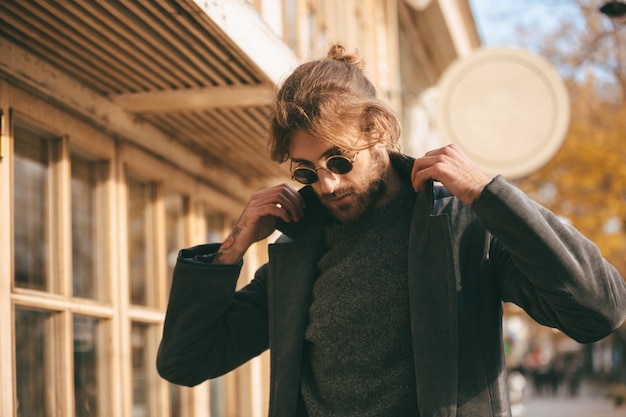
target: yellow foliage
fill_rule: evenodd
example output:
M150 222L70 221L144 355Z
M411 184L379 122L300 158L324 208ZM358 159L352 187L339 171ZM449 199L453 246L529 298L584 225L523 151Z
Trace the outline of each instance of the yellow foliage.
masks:
M593 81L582 86L570 85L570 95L572 99L570 128L562 147L552 160L541 169L525 178L515 181L517 185L537 201L569 221L586 236L597 244L608 259L626 276L626 103L613 103L601 101L594 93Z

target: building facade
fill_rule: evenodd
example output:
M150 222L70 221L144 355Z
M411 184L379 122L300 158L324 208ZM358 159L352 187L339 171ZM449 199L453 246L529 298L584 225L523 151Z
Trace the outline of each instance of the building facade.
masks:
M435 83L449 63L480 45L467 0L256 0L58 1L46 0L0 1L0 388L0 416L57 417L91 416L148 417L263 416L267 410L268 359L265 354L223 377L189 389L171 385L157 376L155 361L173 266L179 248L222 239L239 215L252 191L288 179L288 168L271 162L265 153L265 132L269 99L277 84L300 62L323 56L331 43L338 42L361 53L381 97L389 101L403 119L417 96ZM266 260L264 244L246 255L245 278ZM410 148L411 130L403 132L403 143Z

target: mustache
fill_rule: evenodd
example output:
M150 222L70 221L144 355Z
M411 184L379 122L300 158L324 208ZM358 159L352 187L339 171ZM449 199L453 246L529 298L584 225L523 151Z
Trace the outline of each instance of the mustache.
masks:
M341 198L356 191L352 188L344 188L346 189L341 189L333 191L332 193L328 193L322 194L318 197L323 201L326 201Z

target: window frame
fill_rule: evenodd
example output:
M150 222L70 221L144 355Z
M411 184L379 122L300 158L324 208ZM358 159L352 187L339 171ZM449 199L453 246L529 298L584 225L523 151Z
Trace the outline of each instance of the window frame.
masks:
M207 242L209 223L206 212L218 213L224 222L214 236L223 238L245 205L206 183L200 182L197 177L130 143L111 136L108 130L100 129L0 79L0 198L11 203L0 206L0 243L9 249L0 253L0 414L16 417L15 374L15 308L42 310L50 314L53 334L54 392L56 416L74 417L73 334L74 316L81 315L98 319L105 334L106 345L99 348L107 363L102 376L104 415L132 416L131 326L134 322L150 325L150 354L155 358L167 304L167 264L161 261L166 250L163 202L157 197L167 189L184 196L186 204L183 224L186 247ZM51 268L55 277L55 292L14 287L13 206L13 161L14 127L16 123L39 129L54 140L57 147L52 154L56 159L53 169L52 192L54 214L48 216L56 220L54 235L51 239L58 262ZM104 261L99 267L108 296L101 299L90 299L72 296L72 249L71 216L71 163L73 153L106 162L101 185L102 201L98 203L98 240ZM156 306L134 306L129 303L126 228L126 207L124 173L126 168L157 184L155 208L155 240L154 245L158 294ZM209 417L212 404L220 403L230 415L249 415L250 401L246 400L258 382L245 367L224 377L222 382L205 382L194 388L180 387L181 410L189 417ZM151 378L157 393L158 417L169 416L169 383L157 376L153 366ZM211 386L220 383L222 388L219 402L211 399Z
M102 330L105 334L98 343L98 352L109 358L113 352L103 340L115 340L114 323L117 311L111 301L101 302L74 297L72 283L71 238L71 156L69 135L55 134L53 127L45 126L18 112L12 112L11 127L9 137L10 148L9 156L13 162L15 140L19 140L15 134L15 124L48 142L48 172L47 179L49 191L45 203L49 205L48 215L49 255L51 260L48 273L50 282L47 289L29 289L16 286L14 272L10 273L10 300L11 334L16 335L15 312L17 308L29 311L41 311L49 314L50 348L46 355L45 365L52 379L48 381L53 388L50 397L49 412L54 416L75 416L74 383L74 373L66 371L74 369L74 337L73 318L78 315L90 317L100 321ZM115 395L114 368L104 366L105 357L98 363L100 388L100 411L103 416L114 412L110 405ZM102 247L93 249L111 252L107 247L113 244L110 236L98 238ZM15 400L15 368L10 376L12 396ZM15 343L11 342L11 364L15 367ZM9 175L10 189L14 185L12 163ZM11 256L13 261L13 233L9 233ZM103 201L112 202L112 194L110 189ZM112 271L108 271L108 279L102 280L112 284ZM11 194L9 211L13 210L13 194ZM109 288L106 293L112 294L113 290ZM100 214L99 223L105 218ZM11 408L16 409L17 404L13 404Z

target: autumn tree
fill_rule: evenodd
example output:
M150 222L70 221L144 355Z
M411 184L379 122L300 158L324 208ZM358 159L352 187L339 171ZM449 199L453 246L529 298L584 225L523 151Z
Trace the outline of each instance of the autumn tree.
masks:
M568 83L578 84L584 81L587 73L591 72L596 75L596 86L600 95L606 100L626 102L626 16L618 17L610 17L600 12L600 7L608 2L604 0L528 0L524 2L530 10L533 4L542 4L542 11L544 15L540 20L551 24L528 24L528 20L524 20L525 23L516 25L515 41L519 46L537 53L551 61Z
M560 150L552 160L540 170L525 178L517 181L518 185L534 199L550 209L572 224L600 247L604 255L626 276L626 108L622 103L603 101L596 93L597 87L592 77L582 85L570 84L570 92L572 100L571 121L569 132Z
M568 8L569 12L578 11L579 19L563 18L553 31L539 36L535 28L519 28L520 44L534 50L552 62L567 83L571 101L571 123L564 144L554 158L540 170L515 182L537 201L546 206L572 224L600 247L604 255L626 276L626 44L626 20L611 18L599 12L599 7L606 2L593 0L558 0L559 7ZM555 13L554 18L558 20L559 14Z

